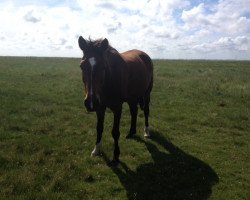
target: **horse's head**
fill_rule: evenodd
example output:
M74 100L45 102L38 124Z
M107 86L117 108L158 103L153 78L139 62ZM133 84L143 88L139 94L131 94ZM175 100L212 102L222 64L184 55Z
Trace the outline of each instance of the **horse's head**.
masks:
M79 46L82 51L83 51L84 55L81 61L80 68L81 66L82 72L82 79L85 87L85 91L86 95L84 102L86 108L89 112L97 110L101 103L101 95L105 80L106 66L105 60L104 57L104 53L107 49L109 46L108 40L106 39L103 40L91 41L92 40L86 41L81 35L78 40Z

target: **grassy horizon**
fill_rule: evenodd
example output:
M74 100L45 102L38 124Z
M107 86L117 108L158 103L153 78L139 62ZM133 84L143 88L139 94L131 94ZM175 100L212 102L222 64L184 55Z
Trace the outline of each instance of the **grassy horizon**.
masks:
M250 130L250 61L166 60L154 60L154 87L151 95L150 122L152 133L152 139L143 139L143 111L138 112L137 137L132 140L124 139L129 130L130 118L128 106L124 103L120 129L121 164L116 168L108 167L107 162L112 158L113 148L113 140L111 134L113 118L111 111L107 109L103 139L103 157L91 157L90 154L94 147L96 132L96 116L92 113L87 113L83 105L84 94L79 65L80 59L74 58L68 58L0 57L0 199L195 199L248 199L250 195L250 164L249 160Z
M177 59L171 58L151 58L154 62L161 61L203 61L222 62L250 62L250 60L244 59L208 59L202 58L198 59L189 59L179 58L181 59L175 58ZM14 56L8 55L6 56L0 55L0 58L5 59L11 58L29 59L69 59L80 60L81 58L80 56L74 57L69 57L51 56Z

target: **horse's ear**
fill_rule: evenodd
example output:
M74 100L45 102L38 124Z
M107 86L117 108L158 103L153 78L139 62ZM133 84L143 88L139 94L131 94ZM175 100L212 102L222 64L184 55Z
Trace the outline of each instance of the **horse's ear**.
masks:
M84 39L81 35L78 40L79 46L82 51L85 51L87 46L87 43L85 39Z
M108 48L109 44L108 40L106 38L101 42L100 46L100 50L103 52Z

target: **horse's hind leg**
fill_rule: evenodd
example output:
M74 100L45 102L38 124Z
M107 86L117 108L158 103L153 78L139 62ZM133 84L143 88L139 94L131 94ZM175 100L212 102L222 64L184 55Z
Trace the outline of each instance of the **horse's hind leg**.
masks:
M144 109L145 124L144 133L144 137L150 137L149 126L148 118L149 116L149 110L150 96L148 95L144 97L144 107L143 111Z
M140 109L143 110L144 108L144 97L140 97L139 100Z
M126 137L126 138L130 138L134 135L136 134L136 129L137 117L138 109L137 102L135 101L133 102L129 102L129 105L131 117L131 125L129 133Z

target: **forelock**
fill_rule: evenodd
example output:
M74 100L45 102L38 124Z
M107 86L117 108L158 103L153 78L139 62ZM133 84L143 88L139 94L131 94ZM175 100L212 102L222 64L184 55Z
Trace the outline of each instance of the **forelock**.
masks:
M101 46L101 42L104 40L102 38L94 40L92 40L89 36L89 41L88 39L87 44L88 48L92 49L96 49L100 47Z

